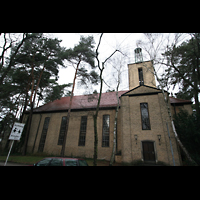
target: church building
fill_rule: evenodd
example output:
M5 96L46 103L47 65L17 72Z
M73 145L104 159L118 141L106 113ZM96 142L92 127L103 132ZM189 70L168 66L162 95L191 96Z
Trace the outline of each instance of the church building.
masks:
M135 161L142 161L148 163L156 163L160 161L170 165L181 166L181 159L179 147L176 141L168 114L162 91L156 87L156 83L153 71L152 61L143 61L140 47L135 50L135 63L128 64L129 82L129 90L117 92L120 99L120 105L117 122L117 133L115 162L122 162L129 163ZM43 152L50 155L60 155L64 137L64 132L66 128L66 118L70 100L70 97L64 97L48 103L33 110L32 122L28 140L27 151L29 153ZM90 95L84 95L74 96L72 100L72 106L71 113L66 141L65 156L68 156L93 158L94 148L94 125L93 118L96 108L99 94L92 94ZM107 93L102 93L100 104L100 108L97 120L98 142L98 159L110 160L113 147L113 142L114 122L117 103L116 92L109 92ZM169 97L169 93L165 92L168 98L172 115L178 113L180 109L185 109L191 114L192 112L191 101L179 99L173 97ZM23 121L26 121L29 112L27 111Z

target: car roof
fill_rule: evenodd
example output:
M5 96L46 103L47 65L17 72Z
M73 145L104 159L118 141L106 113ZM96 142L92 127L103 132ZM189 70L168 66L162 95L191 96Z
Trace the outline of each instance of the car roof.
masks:
M45 157L48 158L55 158L64 159L77 160L83 160L85 159L79 158L74 158L60 157Z

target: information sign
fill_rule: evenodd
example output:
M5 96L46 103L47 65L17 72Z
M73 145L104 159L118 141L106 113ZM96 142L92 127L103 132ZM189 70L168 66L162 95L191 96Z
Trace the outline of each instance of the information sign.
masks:
M23 131L24 125L26 124L15 122L14 126L13 127L10 135L9 140L20 140L21 135Z

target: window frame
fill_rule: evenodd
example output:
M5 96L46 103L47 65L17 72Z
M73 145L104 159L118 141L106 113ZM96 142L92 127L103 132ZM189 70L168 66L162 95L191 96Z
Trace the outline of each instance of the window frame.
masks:
M144 85L144 79L143 68L138 68L138 73L139 81L139 85L142 86Z
M103 114L102 125L102 147L110 147L110 115L106 114L104 116ZM108 131L108 135L105 135L104 130L104 117L107 116L109 117L109 124ZM108 137L108 139L105 139L105 137ZM108 145L106 145L107 142Z
M68 116L63 116L61 120L60 129L58 139L57 145L63 145L65 131L66 131L67 117ZM63 123L64 120L62 119L66 118L66 122L65 125L63 125L64 121ZM62 133L63 131L64 129L64 134Z
M48 130L50 119L50 117L45 117L42 131L39 144L38 148L38 152L43 152L46 140L46 138Z
M140 108L141 116L141 120L142 130L151 130L150 116L149 113L149 107L147 102L143 102L141 103L140 104ZM142 109L141 105L142 105L145 104L147 105L147 109L148 117L149 128L144 128L143 126L143 122ZM146 125L145 124L145 126L146 126Z
M78 146L85 146L86 138L87 126L87 120L87 116L81 116L80 127L79 137ZM82 122L84 122L84 118L86 119L86 121L85 119L86 124L83 125ZM84 127L85 130L83 130Z

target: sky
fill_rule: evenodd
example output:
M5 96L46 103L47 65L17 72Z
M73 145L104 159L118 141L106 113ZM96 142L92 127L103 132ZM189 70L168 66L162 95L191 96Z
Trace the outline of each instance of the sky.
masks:
M134 50L137 46L136 44L137 40L141 40L143 37L143 33L104 33L102 37L101 43L99 47L99 59L101 63L108 57L117 49L128 55L123 60L123 71L121 75L121 81L120 85L119 90L128 90L128 64L135 62ZM62 40L61 45L67 48L72 48L79 43L80 37L81 35L86 36L93 35L95 42L95 51L98 44L100 36L100 33L52 33L47 35L51 37L56 37ZM117 74L111 65L117 62L115 61L109 60L103 72L103 77L106 83L104 83L103 88L103 92L105 92L109 89L111 90L116 89L116 85L117 83L115 79L117 78ZM70 83L68 82L73 82L74 75L75 69L70 66L65 69L60 69L59 74L59 81L58 79L59 84ZM74 91L75 95L80 95L84 94L91 93L96 89L99 93L99 86L89 86L88 88L80 87L77 83ZM112 58L120 57L118 51ZM98 70L95 71L99 74ZM96 63L96 58L95 61ZM148 60L150 59L145 59Z
M128 79L128 64L135 63L134 48L141 47L139 41L145 41L145 37L143 33L104 33L102 37L101 43L99 47L99 59L101 63L113 53L117 49L127 56L123 56L118 52L110 59L108 61L103 72L103 78L105 82L103 85L103 92L105 92L109 89L111 90L116 89L117 81L116 83L117 75L117 71L112 67L114 66L119 67L118 63L120 62L122 67L122 72L120 77L121 79L119 90L129 90ZM72 48L79 43L81 35L86 36L93 35L95 42L95 51L98 44L101 33L45 33L46 36L62 40L61 46L68 48ZM73 81L75 70L71 65L66 68L59 68L59 78L58 83L63 84L72 83ZM86 88L80 86L76 80L76 86L74 91L75 95L90 94L95 90L100 91L99 86L94 86L90 85ZM167 38L169 35L173 42L173 34L157 34L161 40L158 39L158 43L160 40L160 47L162 50L162 46L166 46L166 39L162 41L162 37ZM146 44L142 48L143 60L145 61L150 60L149 55L145 52ZM164 67L160 67L158 72L158 76L164 73ZM17 38L22 36L22 34L13 34ZM2 36L0 43L2 44L3 40ZM97 68L96 72L99 74L99 70ZM95 62L97 66L97 62L95 58ZM174 93L178 90L175 90Z

